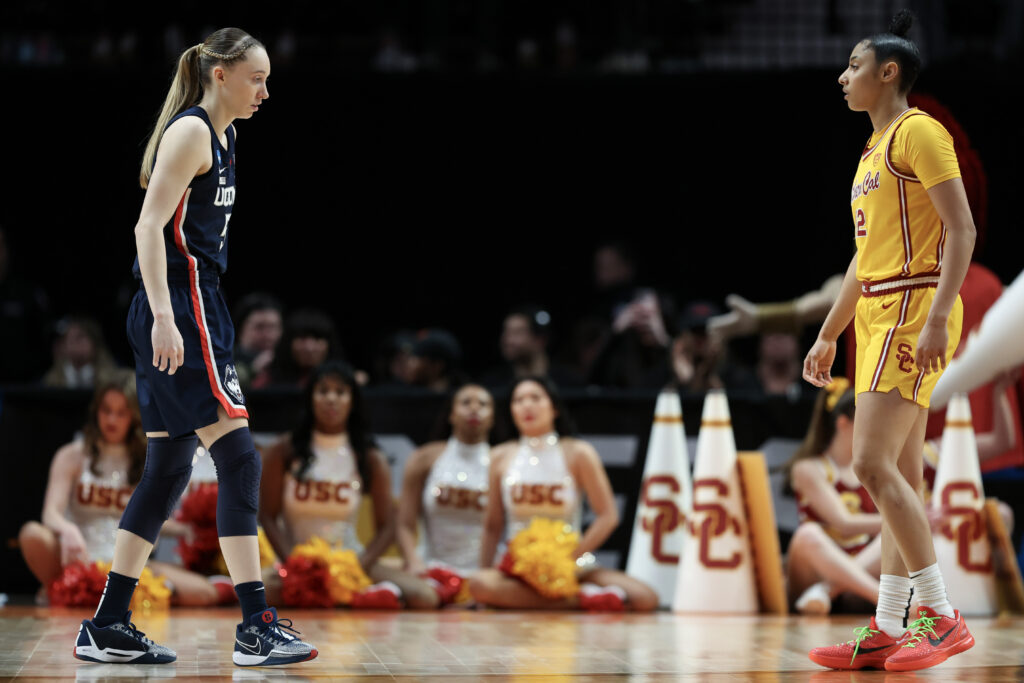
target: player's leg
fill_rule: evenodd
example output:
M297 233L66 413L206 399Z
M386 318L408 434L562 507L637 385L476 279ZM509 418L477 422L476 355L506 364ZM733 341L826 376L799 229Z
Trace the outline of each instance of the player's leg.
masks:
M805 613L828 613L828 609L817 608L803 599L805 590L821 582L827 584L825 596L830 600L845 592L851 592L873 603L877 597L879 581L857 562L856 558L841 549L818 523L807 522L799 526L790 543L788 563L799 579L803 576L807 567L816 580L802 587L795 585L790 588L797 596L797 609ZM805 603L806 609L801 609L801 602Z
M276 610L267 604L260 563L257 530L257 516L261 461L254 444L245 418L230 418L222 407L218 405L216 422L195 431L209 452L216 468L218 483L217 524L220 546L241 606L243 621L237 626L233 656L234 664L242 666L264 666L286 664L310 660L317 656L317 649L297 637L289 620L279 621Z

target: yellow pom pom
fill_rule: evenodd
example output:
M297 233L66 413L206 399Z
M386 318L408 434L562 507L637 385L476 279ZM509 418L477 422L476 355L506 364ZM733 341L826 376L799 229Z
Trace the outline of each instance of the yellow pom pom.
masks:
M140 576L131 601L131 608L134 613L144 613L154 610L164 610L169 608L172 591L166 584L166 580L163 576L155 575L148 567L144 567ZM95 564L105 573L109 573L113 564L101 561Z
M545 597L556 599L568 597L578 593L579 587L576 576L576 564L572 556L580 538L568 523L558 520L537 517L532 520L529 526L518 533L509 544L508 551L512 561L512 573L522 579Z
M328 589L331 597L335 604L350 604L354 595L370 586L372 582L362 569L358 556L354 551L340 548L333 549L325 540L319 537L313 537L306 543L296 545L291 555L311 558L327 567L330 578Z

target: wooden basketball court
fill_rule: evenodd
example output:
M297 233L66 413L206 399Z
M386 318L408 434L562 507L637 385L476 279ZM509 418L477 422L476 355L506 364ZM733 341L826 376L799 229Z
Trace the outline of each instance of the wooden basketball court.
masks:
M650 615L473 611L409 612L285 611L321 653L315 661L279 668L237 668L231 661L236 609L181 609L138 617L137 626L157 641L177 650L178 662L167 665L126 665L82 663L71 656L73 639L85 610L11 607L0 609L0 678L24 680L220 680L305 679L471 681L844 681L1024 681L1024 618L967 620L978 644L971 650L933 669L906 675L881 671L835 672L819 668L805 657L809 647L851 639L852 628L866 622L859 617L683 616L666 613Z

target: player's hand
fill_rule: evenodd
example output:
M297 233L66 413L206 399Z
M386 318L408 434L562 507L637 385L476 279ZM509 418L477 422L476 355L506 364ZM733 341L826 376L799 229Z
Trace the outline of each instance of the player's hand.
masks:
M62 567L67 566L72 563L77 562L86 562L88 558L88 554L85 541L79 529L75 526L70 526L59 533L59 542Z
M823 340L819 337L809 351L805 358L802 375L805 380L817 387L825 387L832 383L831 369L836 353L836 342Z
M927 320L917 340L915 364L924 375L933 372L939 372L946 367L946 351L948 343L948 335L944 321L935 323Z
M154 351L153 366L162 372L166 370L169 375L173 375L179 367L183 365L184 356L183 340L172 319L158 319L154 323L152 331L152 344Z

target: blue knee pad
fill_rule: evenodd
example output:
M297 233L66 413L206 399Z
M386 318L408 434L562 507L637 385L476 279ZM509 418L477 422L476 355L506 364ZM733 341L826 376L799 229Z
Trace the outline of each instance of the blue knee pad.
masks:
M258 498L261 473L261 461L247 426L228 433L213 443L209 449L216 468L218 481L217 528L219 537L257 535Z
M198 438L194 435L172 439L165 437L153 437L148 440L146 459L142 476L125 509L118 526L150 542L155 543L162 525L170 516L179 498L188 484L192 468L192 462L198 446Z

